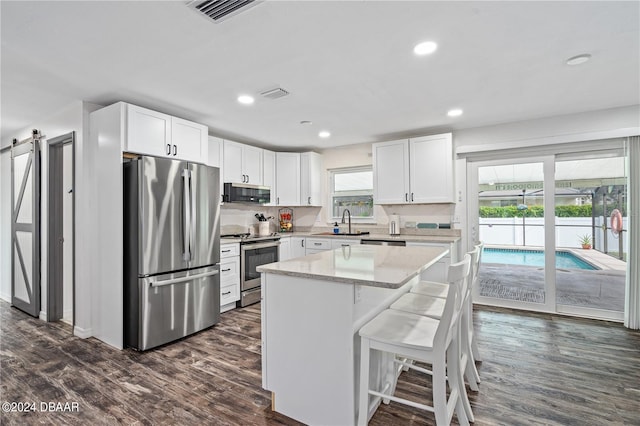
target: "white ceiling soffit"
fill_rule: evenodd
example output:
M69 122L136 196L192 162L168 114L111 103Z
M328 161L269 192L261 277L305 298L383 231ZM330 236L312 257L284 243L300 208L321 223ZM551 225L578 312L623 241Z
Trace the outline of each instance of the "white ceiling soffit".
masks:
M103 105L124 101L208 125L212 135L275 149L314 149L403 138L640 104L640 2L619 1L538 2L534 1L307 1L264 1L218 24L189 8L184 1L0 1L1 107L2 143L80 100ZM424 41L435 41L439 48L431 55L415 56L413 46ZM261 95L265 90L280 87L291 94L272 100ZM590 60L578 66L567 66L566 59L590 53ZM238 95L251 95L256 101L251 105L238 104ZM447 117L447 111L457 107L465 111L460 117ZM324 129L332 135L322 140L318 135Z
M189 7L198 13L217 23L221 22L234 16L256 5L262 1L258 0L194 0L187 2Z

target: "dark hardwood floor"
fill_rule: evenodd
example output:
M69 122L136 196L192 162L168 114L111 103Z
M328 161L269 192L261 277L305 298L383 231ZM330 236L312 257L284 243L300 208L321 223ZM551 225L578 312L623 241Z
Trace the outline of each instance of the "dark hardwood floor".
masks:
M77 411L1 412L0 423L4 425L61 424L83 425L120 424L151 425L290 425L299 423L270 410L270 393L261 389L260 366L260 315L259 304L223 314L221 324L176 343L143 353L130 350L118 351L94 339L80 339L72 336L70 327L61 323L49 324L26 315L0 301L0 402L35 402L38 411L44 403L77 403ZM479 393L469 393L478 425L640 425L640 332L627 330L620 324L550 315L481 307L474 313L483 361L478 367L482 380ZM393 403L378 409L370 425L434 425L434 417L429 413ZM403 373L397 394L431 397L423 388L428 379L416 372Z

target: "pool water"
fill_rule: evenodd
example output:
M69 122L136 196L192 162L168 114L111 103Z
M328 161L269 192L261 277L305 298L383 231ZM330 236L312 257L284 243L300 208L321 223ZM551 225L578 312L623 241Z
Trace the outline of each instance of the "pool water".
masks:
M499 249L495 248L484 248L481 260L484 263L493 263L518 265L539 266L544 266L544 252L540 250ZM562 251L556 251L556 268L591 270L597 270L597 268L571 253Z

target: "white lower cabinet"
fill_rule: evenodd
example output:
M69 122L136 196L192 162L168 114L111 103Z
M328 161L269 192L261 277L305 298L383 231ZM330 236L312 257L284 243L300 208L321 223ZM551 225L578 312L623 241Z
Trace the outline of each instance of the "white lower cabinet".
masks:
M232 243L230 244L222 244L220 247L221 256L220 257L220 296L221 313L235 308L237 302L240 298L240 268L239 243Z
M360 245L360 240L335 239L331 241L331 248L334 249L355 245Z
M349 239L344 239L336 237L328 237L326 238L306 238L305 245L305 252L307 255L316 253L324 251L336 249L353 245L359 245L361 240Z
M280 239L279 252L279 261L283 261L288 260L292 258L291 251L291 237L281 237Z
M319 238L306 238L305 245L305 255L314 254L322 251L331 250L331 242L329 239Z
M305 244L306 237L297 237L293 236L289 239L291 240L290 249L290 254L291 258L302 257L306 255Z

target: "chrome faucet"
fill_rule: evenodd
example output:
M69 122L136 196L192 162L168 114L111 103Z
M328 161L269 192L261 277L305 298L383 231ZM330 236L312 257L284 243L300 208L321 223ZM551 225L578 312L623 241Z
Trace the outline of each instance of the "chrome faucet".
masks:
M343 211L341 223L344 224L345 222L345 213L349 214L348 215L348 234L352 234L351 225L351 214L349 210L348 209L344 209Z

